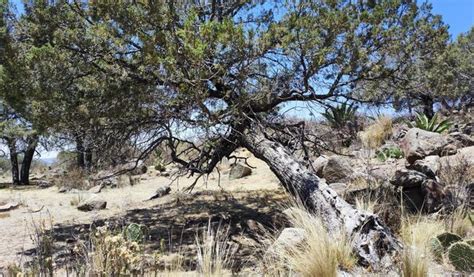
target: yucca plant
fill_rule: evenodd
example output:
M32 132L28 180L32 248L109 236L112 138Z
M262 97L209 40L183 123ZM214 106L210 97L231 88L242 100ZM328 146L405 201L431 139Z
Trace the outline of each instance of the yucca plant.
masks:
M346 126L347 122L351 122L355 120L355 114L357 110L357 107L354 107L353 104L348 105L345 103L342 104L335 107L329 107L322 115L329 123L333 128L342 128Z
M438 122L438 114L435 114L431 119L431 120L424 114L418 114L417 112L414 123L409 122L411 123L408 124L410 128L416 128L414 127L424 130L434 132L441 133L451 127L451 122L447 119Z

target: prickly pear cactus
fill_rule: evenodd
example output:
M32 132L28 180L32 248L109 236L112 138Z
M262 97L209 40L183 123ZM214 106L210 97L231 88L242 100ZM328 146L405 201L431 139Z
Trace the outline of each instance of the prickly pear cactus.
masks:
M465 272L470 272L474 271L474 248L468 244L464 242L455 242L449 247L448 252L448 257L450 262L457 270Z
M474 247L474 239L469 239L464 241L472 247Z
M458 241L461 241L462 239L461 237L453 233L446 232L441 234L436 237L441 243L444 249L446 250L449 246Z
M137 242L141 242L142 241L144 236L143 231L141 226L135 223L131 223L133 224L130 224L125 228L124 233L125 238L129 241Z
M437 262L441 262L443 258L444 250L443 246L438 238L432 238L430 241L430 247L431 253L432 253L434 258Z

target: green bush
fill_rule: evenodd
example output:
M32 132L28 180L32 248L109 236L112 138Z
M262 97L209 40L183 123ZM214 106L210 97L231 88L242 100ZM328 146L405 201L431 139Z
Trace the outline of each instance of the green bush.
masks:
M438 122L438 114L435 114L431 120L424 114L417 114L414 123L410 123L408 124L410 128L416 128L414 127L424 130L434 132L441 133L446 130L448 130L451 126L452 125L448 118L446 119Z
M344 103L335 107L329 107L322 115L329 123L333 128L344 128L348 122L352 122L355 121L355 114L357 110L357 107L354 107L353 104L348 105Z
M390 158L392 158L399 159L404 157L403 151L400 148L396 147L390 147L386 148L383 148L383 149L376 152L376 156L379 160L383 162Z

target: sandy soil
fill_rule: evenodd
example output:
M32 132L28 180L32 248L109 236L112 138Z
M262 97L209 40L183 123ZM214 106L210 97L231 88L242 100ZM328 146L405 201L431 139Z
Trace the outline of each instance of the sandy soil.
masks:
M107 201L107 209L93 212L81 212L71 203L91 197L92 193L84 191L78 192L58 193L58 187L52 187L45 189L32 188L18 189L0 189L0 202L13 201L20 203L18 208L10 211L0 213L0 269L14 263L21 263L27 259L26 252L34 247L32 236L36 227L42 224L49 228L53 226L76 226L82 224L90 224L94 221L133 214L135 210L151 210L176 200L176 196L193 182L193 178L183 178L175 179L157 176L157 171L150 170L140 177L141 181L136 185L104 190L98 195ZM235 180L228 180L228 164L221 164L220 179L217 173L212 174L206 179L200 180L195 187L193 201L199 200L199 191L226 191L231 194L234 192L242 194L255 195L252 191L269 190L275 190L279 188L278 181L266 164L250 156L249 164L256 167L250 176ZM148 201L143 201L150 197L157 188L171 183L172 194L159 199ZM202 204L202 212L206 212L210 208ZM241 194L241 199L246 199Z

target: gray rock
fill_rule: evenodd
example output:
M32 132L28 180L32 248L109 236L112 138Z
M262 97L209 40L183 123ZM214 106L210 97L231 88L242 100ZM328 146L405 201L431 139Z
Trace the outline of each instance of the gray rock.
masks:
M345 179L352 175L353 171L350 163L348 158L343 156L331 156L328 160L326 165L324 166L323 173L324 178L326 179L328 183L335 183Z
M252 174L252 170L250 168L237 163L232 166L229 173L229 179L234 180L232 179L237 179L242 178L248 176Z
M464 134L460 132L454 132L449 134L449 138L450 142L454 144L458 148L462 148L472 146L474 146L474 139L470 136L466 134Z
M39 188L48 188L52 186L52 183L46 180L38 180L36 183Z
M426 175L431 178L435 178L437 174L440 167L440 158L439 156L431 155L431 156L424 157L426 158L420 160L416 160L412 165L409 165L409 169L412 169L420 172Z
M18 208L20 204L17 202L9 202L7 203L1 204L0 207L0 212L4 212L12 210Z
M430 155L440 155L442 152L444 147L449 144L447 136L438 133L432 132L427 131L416 128L412 128L407 132L400 145L404 152L406 160L411 164L418 160Z
M159 187L155 192L148 200L150 200L158 198L166 195L170 193L171 191L171 189L169 185L167 185L165 186Z
M271 254L276 253L280 253L281 251L285 251L293 247L302 243L306 238L306 230L299 228L285 228L274 242L270 247L267 252L267 253Z
M103 183L101 183L89 189L88 191L92 193L100 193L105 186Z
M439 161L441 167L441 171L444 168L454 168L463 166L467 169L474 167L474 146L470 146L472 147L467 147L459 149L455 155L440 157Z
M330 186L329 187L335 191L338 195L343 195L347 188L347 184L343 183L332 183L328 185Z
M405 169L401 169L396 171L395 174L390 181L390 183L396 186L406 188L420 187L427 178L428 177L424 174L414 170Z
M77 206L77 209L81 211L89 211L105 209L107 205L107 202L104 200L96 196L94 196L81 203Z
M312 165L315 172L319 177L322 177L323 175L323 170L326 165L328 161L328 160L327 156L323 155L322 155L315 159Z
M63 186L58 189L58 193L65 193L69 191L71 189L65 186Z

